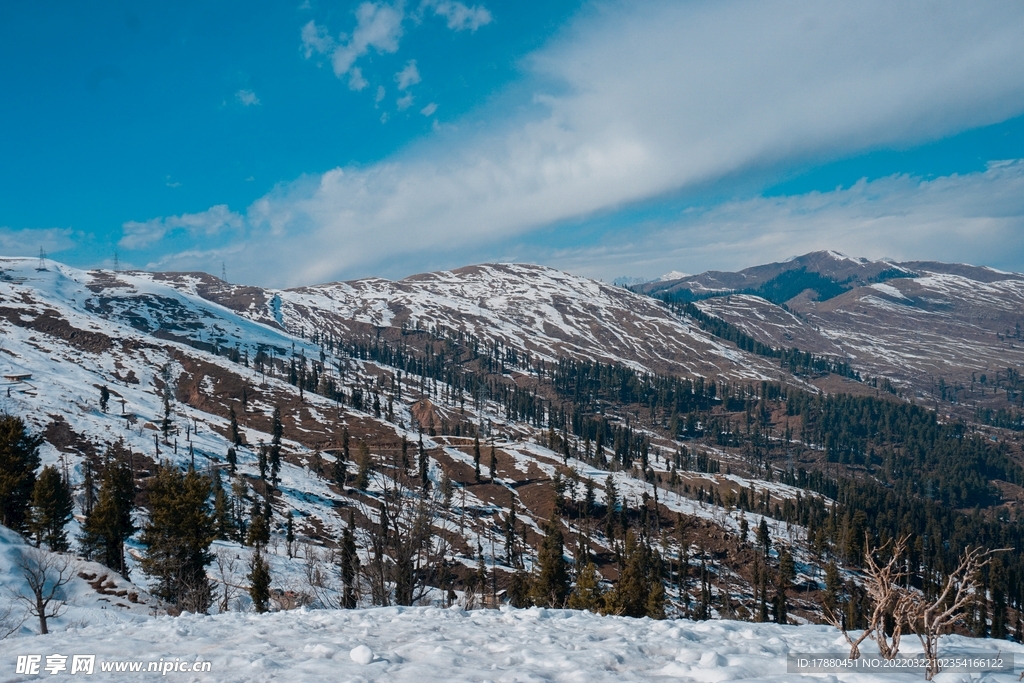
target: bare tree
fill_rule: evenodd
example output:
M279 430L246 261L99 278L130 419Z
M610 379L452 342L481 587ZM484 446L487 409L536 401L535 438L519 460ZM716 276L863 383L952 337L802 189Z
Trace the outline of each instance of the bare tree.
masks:
M239 593L242 589L238 584L234 583L238 560L236 553L228 548L218 548L214 558L217 568L218 581L221 585L219 604L219 609L221 613L229 611L231 602Z
M28 587L30 595L18 594L17 598L26 605L29 614L38 617L41 634L48 634L47 619L58 617L66 611L68 604L65 587L75 576L77 564L70 555L49 552L35 548L24 549L16 563Z
M905 535L894 543L890 557L884 564L876 559L876 554L885 554L891 542L887 542L877 549L871 547L870 539L866 539L865 550L866 591L872 607L867 626L857 638L850 635L842 617L834 613L827 605L823 610L826 621L840 630L850 646L849 660L857 660L860 656L860 646L868 637L876 642L883 657L892 660L898 653L902 633L908 622L908 616L913 604L913 596L909 590L899 584L908 575L902 563L908 539ZM886 626L887 617L893 622L892 634L887 634Z
M14 615L15 611L13 603L9 603L0 610L0 641L11 635L20 629L25 620L24 615L19 619Z
M332 552L326 550L322 551L311 543L307 542L301 544L303 559L304 579L305 587L319 606L330 609L342 608L341 593L340 588L334 580L333 574L334 558Z
M438 582L444 559L450 548L444 534L434 527L441 520L445 494L435 486L424 491L401 467L390 467L387 472L375 472L374 476L380 491L373 503L364 507L363 514L370 522L367 532L369 559L361 569L369 585L373 604L390 605L392 601L400 605L413 605L423 599Z
M962 616L965 607L974 599L979 587L978 577L980 570L990 563L992 554L999 551L984 550L979 547L965 549L956 568L948 575L941 591L934 599L928 600L919 595L914 595L907 611L907 619L921 642L927 662L925 677L929 681L939 672L938 653L938 639L951 628Z

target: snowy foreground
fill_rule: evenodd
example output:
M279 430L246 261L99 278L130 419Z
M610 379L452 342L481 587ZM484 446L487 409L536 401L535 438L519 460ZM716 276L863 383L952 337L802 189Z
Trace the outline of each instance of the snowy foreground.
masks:
M823 626L782 626L726 621L658 621L596 616L588 613L539 609L462 611L431 608L381 608L351 611L301 610L261 615L234 613L212 616L161 617L133 623L96 625L42 636L20 636L0 642L0 681L49 680L146 680L161 673L102 673L101 663L119 661L209 662L209 673L168 672L167 678L180 681L376 681L425 683L435 681L575 682L676 680L687 681L920 681L920 673L852 673L805 675L787 674L787 653L819 653L843 651L837 631ZM1000 641L947 637L941 653L1012 651L1024 659L1024 647ZM68 655L68 669L56 674L16 675L17 656L41 655L44 668L47 654ZM71 655L96 655L94 675L70 674ZM936 681L978 681L979 675L943 672ZM1017 674L981 674L985 681L1018 681ZM916 642L908 642L905 650L918 651Z

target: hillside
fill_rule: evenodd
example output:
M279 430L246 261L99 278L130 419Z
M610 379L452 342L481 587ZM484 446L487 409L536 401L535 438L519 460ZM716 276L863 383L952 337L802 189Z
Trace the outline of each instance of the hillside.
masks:
M87 471L99 471L107 459L128 463L137 489L136 527L147 521L146 494L161 463L220 480L231 511L207 571L214 584L215 611L246 609L250 545L245 532L260 509L270 513L269 557L275 606L337 606L343 597L338 557L346 529L352 528L360 572L353 588L361 606L416 603L478 605L511 600L538 565L545 538L558 528L572 581L592 561L604 592L613 597L633 552L644 553L644 591L661 586L665 616L819 622L823 599L837 599L861 620L863 534L875 544L904 533L921 539L914 551L917 573L941 572L964 544L1024 548L1018 512L1024 498L1019 432L950 421L899 396L932 363L946 363L964 373L988 351L954 357L949 349L970 347L968 315L982 305L1011 317L1019 280L1011 276L968 288L964 274L931 272L857 285L821 302L795 296L779 306L749 293L697 299L698 317L643 294L536 266L485 265L391 281L372 279L282 291L235 286L204 274L83 271L33 259L1 259L0 264L1 406L44 437L42 460L67 472L76 496L76 528L81 524ZM962 628L1002 636L1019 628L1024 559L1018 549L1003 560L1012 580L985 577L994 602ZM917 303L872 339L847 309L901 305L886 286ZM920 331L916 348L896 321L917 320L933 323L942 316L947 347ZM138 534L128 541L128 576L146 590L153 586L138 564L146 549ZM993 404L1018 395L995 373L973 389ZM281 414L281 471L267 475L265 448L274 441L275 411ZM417 569L403 579L397 561L414 528L430 530L412 547ZM837 564L840 588L825 585L825 569ZM648 607L632 603L608 608L642 615ZM833 332L823 326L828 314L850 326ZM991 344L992 363L1015 363ZM285 541L288 515L294 520L295 543ZM153 611L177 612L167 595ZM943 534L949 545L929 544L928 533ZM949 307L932 302L941 285ZM811 353L778 355L793 345ZM111 396L105 410L99 403L104 386Z

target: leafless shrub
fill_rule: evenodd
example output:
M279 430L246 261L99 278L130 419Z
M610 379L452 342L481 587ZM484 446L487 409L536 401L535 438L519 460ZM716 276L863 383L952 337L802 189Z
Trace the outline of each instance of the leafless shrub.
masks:
M214 557L217 570L217 580L220 584L218 608L221 613L229 611L231 601L239 595L242 587L234 583L239 560L235 552L227 548L219 548Z
M938 649L939 638L945 633L962 617L965 607L974 599L979 587L979 571L990 563L992 554L999 551L984 550L978 547L965 549L958 565L947 577L941 592L934 599L928 600L919 595L913 595L907 611L907 619L921 642L928 663L925 674L926 679L930 680L939 672Z
M24 613L20 619L15 615L15 607L13 601L0 609L0 641L11 635L20 629L25 620Z
M874 550L868 539L865 545L866 592L872 605L867 627L855 638L849 634L843 619L826 606L824 611L826 621L840 630L850 646L849 658L854 661L860 657L860 646L868 637L876 642L883 657L892 660L898 653L903 630L908 624L908 613L912 604L912 593L901 585L907 574L902 564L908 537L903 536L894 543L888 560L883 564L875 558L877 554L885 555L891 541ZM886 617L892 618L894 624L891 636L886 633Z
M387 473L378 472L373 475L380 490L373 503L364 506L363 515L371 521L366 533L369 560L360 568L369 587L373 603L379 605L414 605L423 600L436 583L450 548L443 534L435 534L435 526L440 522L444 503L444 494L433 487L425 491L400 468L394 467Z

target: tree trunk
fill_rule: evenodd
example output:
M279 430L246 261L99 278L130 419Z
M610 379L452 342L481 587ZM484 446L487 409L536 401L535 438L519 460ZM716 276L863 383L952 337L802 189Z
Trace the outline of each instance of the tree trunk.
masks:
M36 609L38 614L40 626L40 633L44 635L48 634L46 611L46 606L41 591L36 591L35 597L36 599Z

